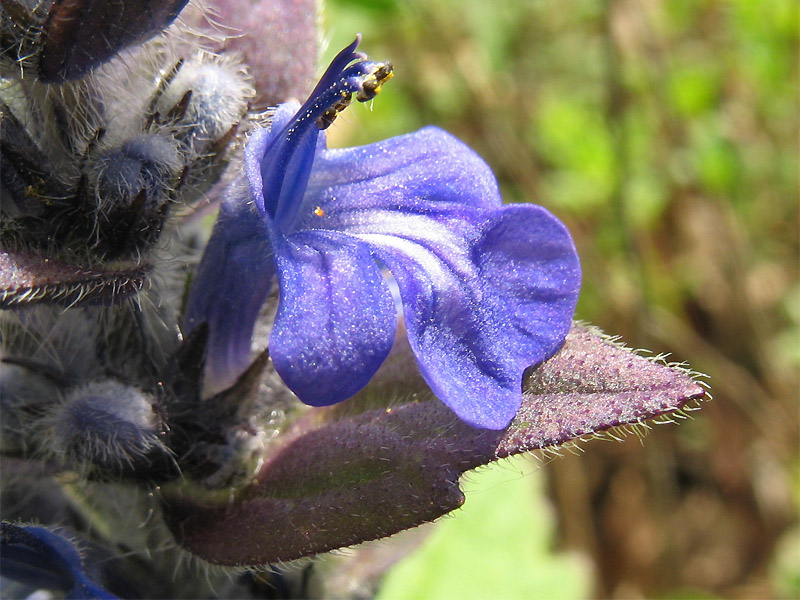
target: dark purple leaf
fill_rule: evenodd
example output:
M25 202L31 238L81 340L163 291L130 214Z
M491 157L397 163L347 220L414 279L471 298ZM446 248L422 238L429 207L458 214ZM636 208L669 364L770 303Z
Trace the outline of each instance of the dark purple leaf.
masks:
M0 250L0 309L37 303L54 304L65 306L80 306L90 304L113 304L139 291L143 286L147 268L140 265L122 269L108 270L93 268L85 268L33 254L9 252Z
M233 500L202 499L174 490L165 492L168 521L181 545L209 562L230 565L254 565L294 559L386 536L431 520L459 507L465 499L457 483L461 473L504 457L553 446L619 426L639 423L696 404L706 393L687 371L641 357L612 343L592 329L578 325L572 329L561 352L528 374L522 409L506 431L478 430L458 420L443 404L428 396L396 399L381 408L366 395L330 409L314 410L285 435L282 446L266 460L253 484L239 492Z
M171 24L189 0L120 0L112 2L105 0L55 0L50 8L43 30L39 67L41 79L48 83L60 83L81 77L97 66L107 61L126 47L143 42L155 35Z

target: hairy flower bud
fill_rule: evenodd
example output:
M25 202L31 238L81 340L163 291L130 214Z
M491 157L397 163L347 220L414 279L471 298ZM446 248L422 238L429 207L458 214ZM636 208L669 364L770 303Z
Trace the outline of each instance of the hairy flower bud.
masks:
M43 420L46 431L45 440L45 451L61 459L76 468L93 465L117 473L134 466L152 452L164 448L161 439L161 420L154 409L154 399L141 391L113 380L108 379L91 382L69 391L62 403L55 406Z
M213 55L201 53L181 65L174 77L156 103L156 110L161 117L175 111L175 106L181 110L174 120L175 134L182 144L194 154L199 155L215 151L214 147L235 129L247 110L247 100L254 94L248 78L241 65L232 60L226 60Z
M175 140L168 136L157 134L141 134L125 140L122 144L103 153L95 163L93 172L94 190L93 198L96 203L96 236L99 243L108 246L111 255L142 245L158 233L165 217L172 192L179 183L183 165Z

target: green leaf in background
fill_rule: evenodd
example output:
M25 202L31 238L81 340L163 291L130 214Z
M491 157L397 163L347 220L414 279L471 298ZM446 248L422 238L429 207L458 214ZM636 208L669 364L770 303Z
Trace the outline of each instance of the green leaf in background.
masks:
M532 124L532 134L538 138L543 157L551 167L547 180L547 196L553 203L577 211L607 203L614 182L614 156L611 138L608 130L596 108L556 92L542 95L538 112Z
M680 68L675 68L668 83L671 106L683 117L696 117L714 109L717 105L720 94L719 86L721 81L717 66L699 65L684 65Z
M553 515L544 495L544 472L532 472L535 467L530 458L517 457L469 475L466 504L452 518L442 519L435 530L418 551L398 564L385 579L380 589L378 600L426 600L483 600L490 598L508 600L538 598L559 599L588 598L590 587L589 567L577 556L553 552L552 537L555 526Z

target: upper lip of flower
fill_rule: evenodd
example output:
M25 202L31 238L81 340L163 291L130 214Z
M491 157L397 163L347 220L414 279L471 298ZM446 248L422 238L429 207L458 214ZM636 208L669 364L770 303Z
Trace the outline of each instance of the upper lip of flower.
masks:
M371 99L379 92L382 83L392 77L392 66L388 63L379 63L366 60L366 55L354 51L360 41L359 37L336 56L307 100L283 126L281 130L276 132L277 126L273 120L271 135L264 137L265 129L255 133L258 139L267 139L259 165L251 164L255 159L252 149L248 152L247 171L251 186L260 187L273 193L253 194L259 208L266 211L276 222L277 226L284 231L292 227L302 204L298 199L302 199L314 160L314 149L319 139L319 130L327 128L333 121L338 113L348 106L354 93L361 102Z
M210 325L206 376L211 387L228 385L248 364L253 325L276 272L279 280L280 302L269 344L271 358L284 381L305 403L322 407L346 399L363 388L390 352L397 324L395 305L377 260L390 270L400 289L409 341L430 389L462 419L478 428L506 428L520 406L523 369L549 357L560 347L570 326L580 284L580 265L567 229L543 208L532 205L502 206L496 181L489 167L465 145L440 129L430 128L363 147L327 151L321 131L354 94L366 99L387 77L387 64L371 62L355 51L358 39L336 57L305 104L281 104L274 114L271 129L259 129L252 134L245 153L245 180L231 187L195 280L185 317L188 330L205 321Z

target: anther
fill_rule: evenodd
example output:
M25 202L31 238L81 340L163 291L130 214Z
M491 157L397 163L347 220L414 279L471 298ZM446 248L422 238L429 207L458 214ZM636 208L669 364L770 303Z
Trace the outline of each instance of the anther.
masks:
M360 90L357 95L357 101L364 102L373 99L381 90L383 84L393 77L393 67L391 63L388 62L384 63L376 63L377 69L365 79Z

